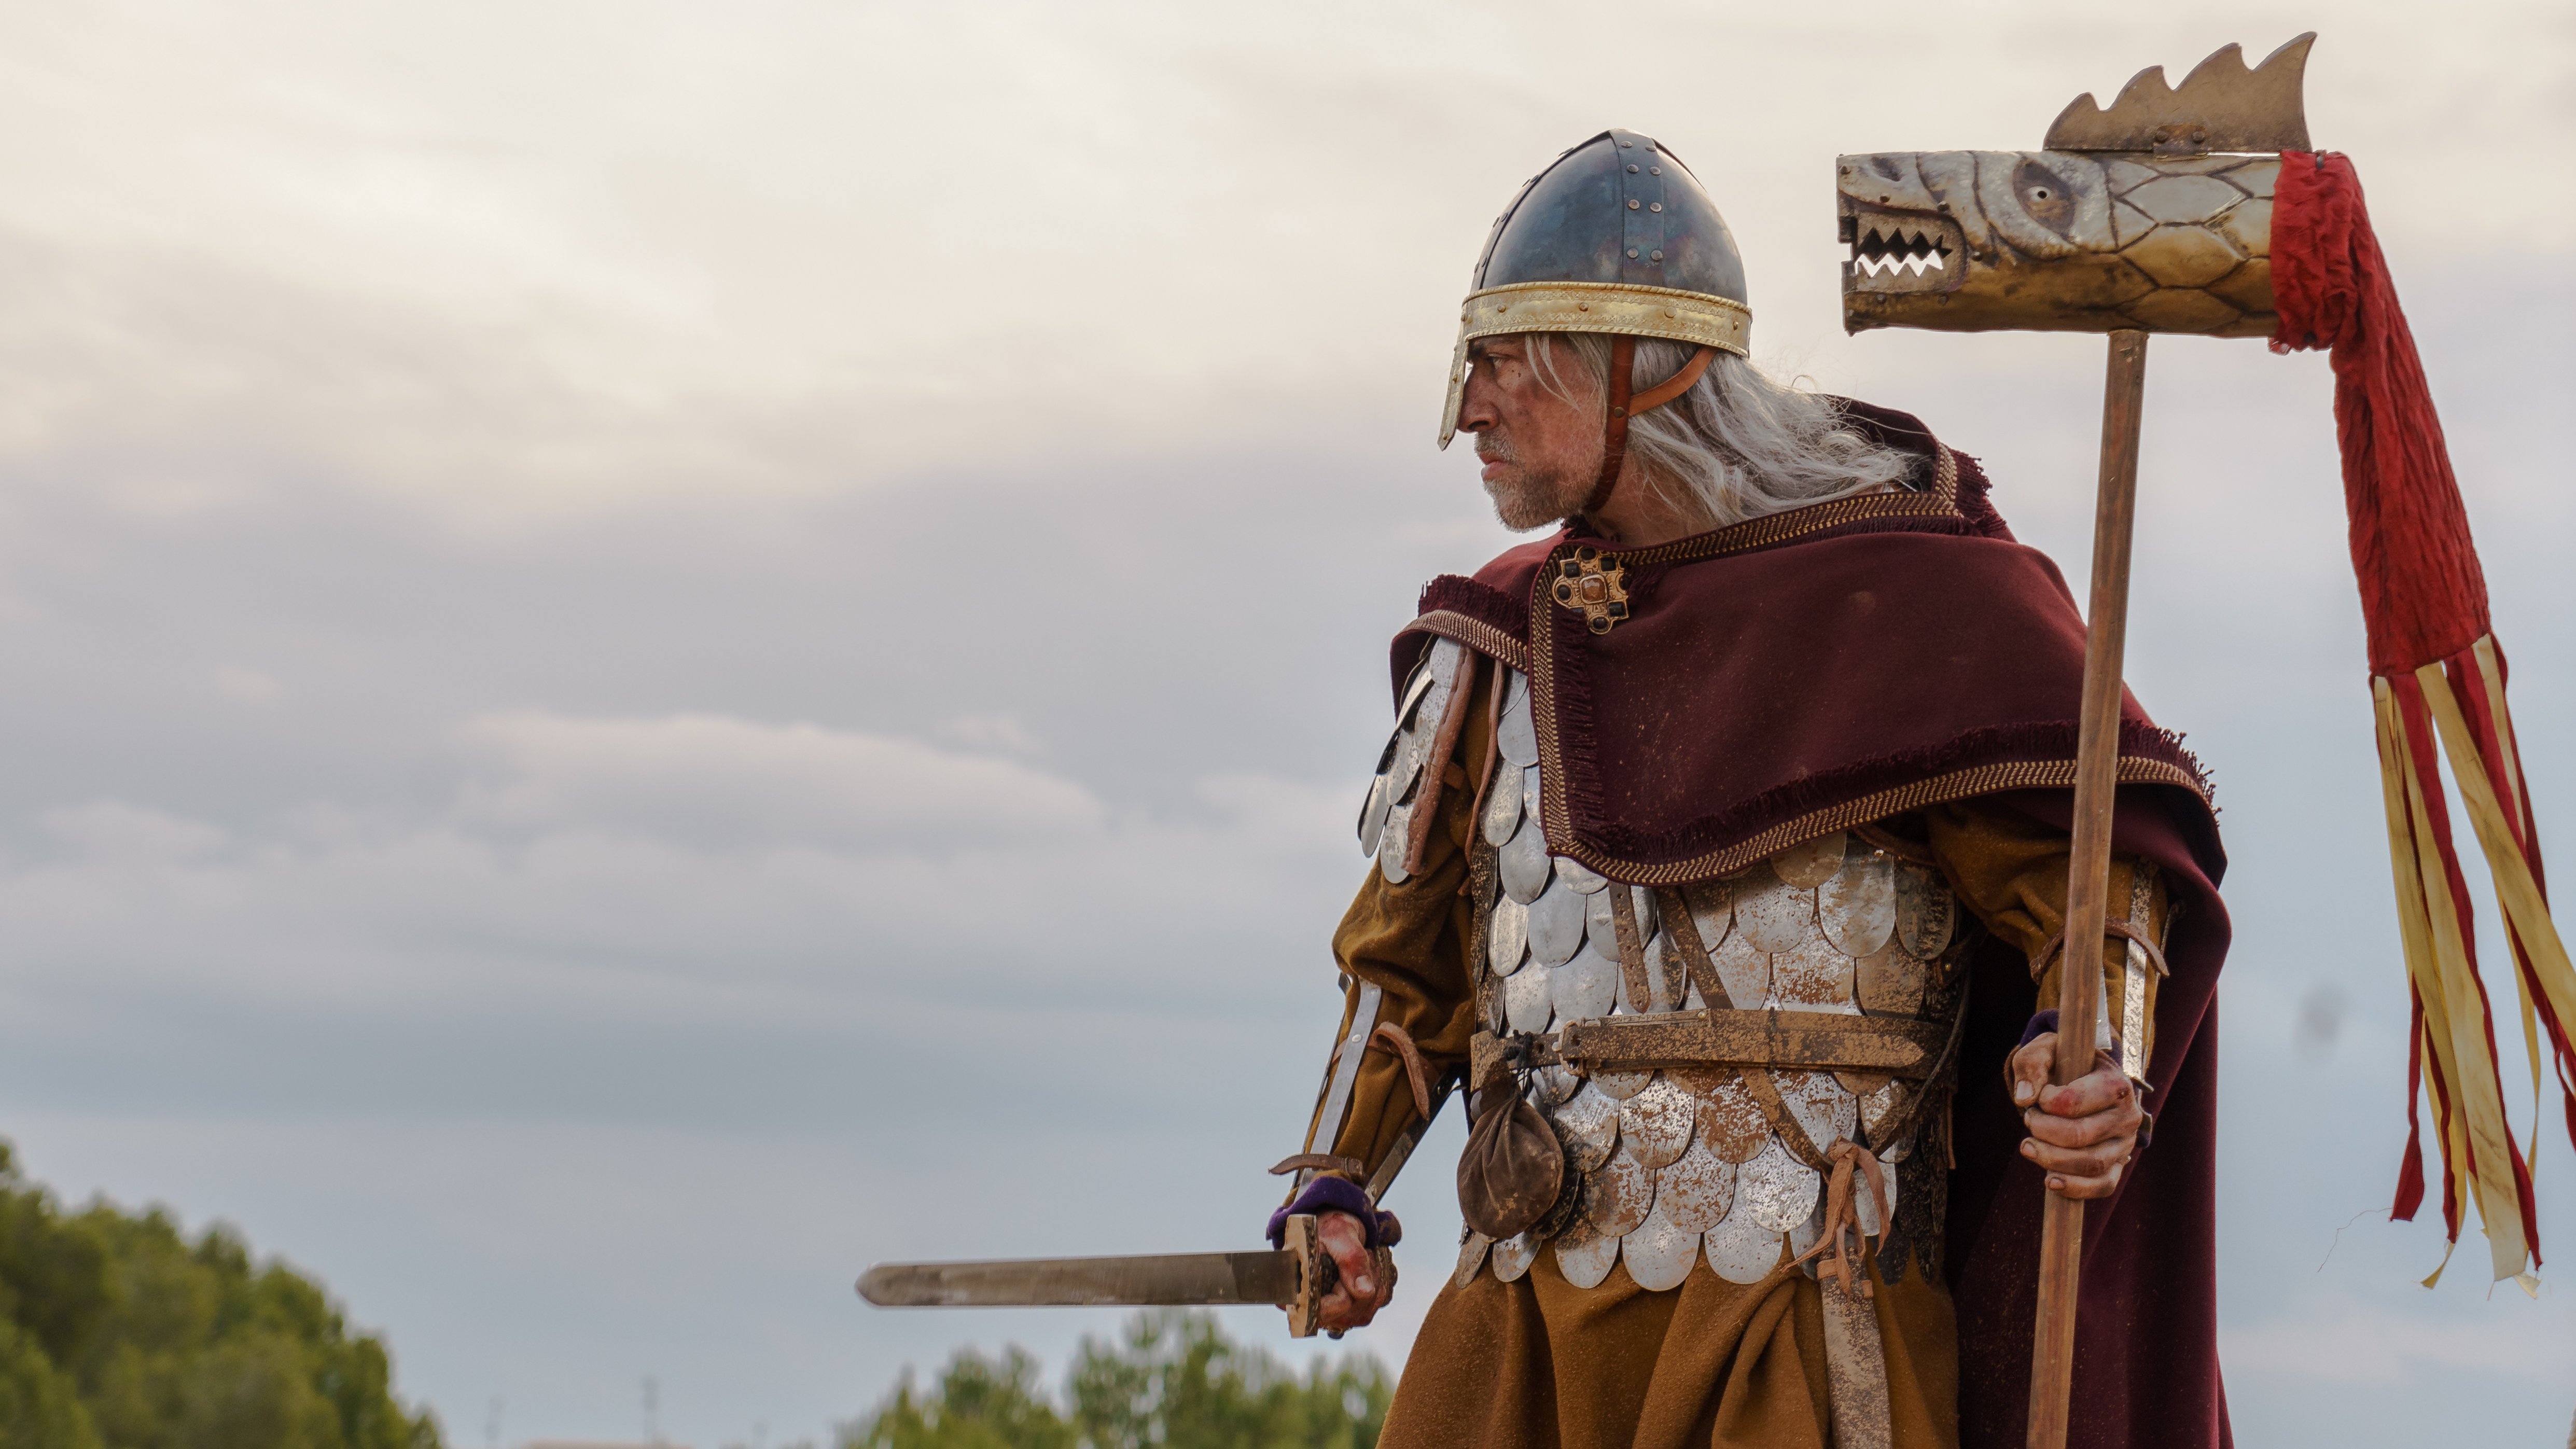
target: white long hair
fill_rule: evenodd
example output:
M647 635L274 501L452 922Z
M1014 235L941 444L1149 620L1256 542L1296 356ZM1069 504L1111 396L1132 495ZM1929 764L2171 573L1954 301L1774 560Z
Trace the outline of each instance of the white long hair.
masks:
M1645 478L1669 504L1707 529L1832 499L1910 484L1920 459L1876 444L1846 424L1829 400L1774 382L1742 357L1720 351L1702 377L1680 397L1629 421L1626 448ZM1589 385L1587 402L1605 395L1614 338L1596 333L1537 334L1531 358L1542 383L1568 402L1578 400L1558 370L1553 343L1565 342ZM1679 372L1696 351L1690 344L1641 338L1635 343L1633 390L1640 393Z

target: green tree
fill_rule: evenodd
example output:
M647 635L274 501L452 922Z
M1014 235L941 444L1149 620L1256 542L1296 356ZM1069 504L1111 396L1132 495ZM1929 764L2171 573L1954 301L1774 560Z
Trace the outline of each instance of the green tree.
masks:
M0 1446L27 1446L31 1449L102 1449L92 1420L80 1399L77 1385L50 1360L35 1337L14 1323L0 1321Z
M25 1182L6 1143L0 1141L0 1444L12 1449L437 1449L441 1441L434 1417L406 1410L391 1394L389 1356L373 1335L352 1334L321 1286L278 1263L256 1264L238 1236L216 1227L190 1242L160 1210L131 1216L101 1202L66 1215L43 1188Z
M1335 1362L1317 1361L1303 1379L1262 1349L1237 1345L1225 1336L1209 1312L1168 1311L1142 1314L1130 1322L1119 1347L1086 1338L1069 1374L1067 1395L1084 1442L1094 1449L1363 1449L1374 1445L1393 1389L1387 1373L1373 1357L1354 1354Z
M909 1368L869 1416L841 1430L839 1449L1373 1449L1392 1393L1392 1378L1376 1359L1363 1353L1314 1364L1302 1378L1262 1349L1234 1344L1205 1312L1165 1311L1139 1314L1113 1344L1086 1337L1069 1370L1061 1412L1038 1385L1036 1362L1015 1346L996 1361L967 1350L954 1357L931 1390L922 1392Z
M931 1394L918 1394L911 1369L904 1370L894 1391L862 1425L843 1431L841 1449L1074 1449L1075 1436L1049 1402L1037 1381L1037 1363L1025 1351L1013 1346L997 1361L965 1349L952 1358Z

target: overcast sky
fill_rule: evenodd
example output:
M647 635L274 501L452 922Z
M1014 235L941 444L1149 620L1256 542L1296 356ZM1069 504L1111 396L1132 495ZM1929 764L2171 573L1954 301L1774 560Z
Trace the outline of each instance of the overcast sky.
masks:
M1308 1107L1336 1007L1326 938L1361 870L1347 827L1385 726L1384 644L1426 579L1503 547L1464 456L1431 448L1458 297L1493 213L1550 156L1611 123L1659 135L1698 171L1747 251L1758 356L1780 373L1916 411L1986 465L2021 535L2082 570L2102 344L2086 338L1839 335L1830 163L1838 151L2031 146L2069 97L2241 40L2255 57L2312 26L2311 131L2356 158L2425 353L2487 562L2548 848L2566 856L2576 807L2576 606L2565 439L2576 310L2576 25L2558 4L1758 5L1332 4L54 4L0 0L0 1011L0 1132L57 1188L224 1221L330 1283L458 1441L639 1434L648 1373L674 1440L705 1446L816 1434L962 1343L1064 1352L1114 1313L888 1316L857 1303L850 1280L877 1258L1234 1247L1251 1239ZM2217 772L2240 942L2223 990L2222 1346L2241 1444L2554 1443L2576 1401L2576 1311L2553 1271L2537 1303L2482 1283L2475 1243L2431 1294L2439 1226L2382 1222L2403 1136L2404 1010L2324 362L2239 342L2158 341L2151 365L2131 679ZM1454 1242L1451 1122L1391 1201L1410 1221L1406 1292L1388 1324L1350 1339L1398 1362ZM2542 1133L2543 1246L2576 1252L2576 1167L2561 1126ZM1243 1310L1229 1328L1286 1350L1275 1314Z

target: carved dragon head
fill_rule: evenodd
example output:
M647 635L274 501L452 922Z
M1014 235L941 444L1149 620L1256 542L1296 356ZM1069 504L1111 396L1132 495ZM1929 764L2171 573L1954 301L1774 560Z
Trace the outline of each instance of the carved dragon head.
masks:
M2158 66L2133 77L2107 112L2088 94L2068 105L2037 152L1896 152L1841 156L1836 164L1841 239L1852 249L1842 271L1846 330L1899 326L1945 330L2141 330L2223 336L2268 336L2274 324L2268 256L2272 191L2282 151L2308 147L2300 87L2312 33L2288 42L2250 72L2233 44L2212 55L2172 89Z

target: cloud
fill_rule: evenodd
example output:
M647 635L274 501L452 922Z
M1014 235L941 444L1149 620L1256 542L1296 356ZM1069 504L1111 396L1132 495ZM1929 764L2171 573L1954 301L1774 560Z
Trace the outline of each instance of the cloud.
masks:
M697 713L627 718L525 710L476 713L455 728L464 768L445 798L363 809L323 803L225 825L113 799L52 808L0 883L0 930L17 942L0 980L27 1011L79 1017L103 995L145 986L212 1010L282 1012L388 1025L496 1006L536 1019L793 1027L888 1025L973 1000L1002 1015L1124 1000L1187 1011L1276 989L1264 973L1209 975L1199 963L1240 935L1237 922L1299 895L1320 918L1360 868L1347 843L1347 794L1242 769L1207 774L1170 807L1109 809L1090 787L1027 764L879 733ZM1246 967L1279 951L1230 951Z
M1083 786L1010 760L952 752L908 739L800 724L772 725L719 715L691 714L652 719L586 719L538 711L478 715L461 730L466 746L495 765L500 778L470 786L459 811L469 821L529 829L588 828L645 832L703 847L720 843L774 848L791 842L867 852L938 853L969 843L1041 844L1100 833L1107 817L1101 803Z
M114 26L70 12L14 16L0 59L0 130L63 139L9 164L0 195L0 457L116 456L128 491L184 500L238 485L219 460L311 474L486 523L611 510L655 494L863 488L954 465L1186 454L1297 415L1421 436L1439 395L1457 297L1486 221L1538 161L1612 118L1664 134L1714 187L1753 266L1763 351L1844 368L1875 346L1838 337L1828 168L1835 148L2029 144L2077 90L2107 93L2141 64L2185 66L2229 38L2265 52L2306 17L2204 1L2162 11L2156 37L2061 4L1982 3L1925 16L1664 11L1648 53L1569 66L1551 6L1316 6L1276 25L1169 5L915 11L783 3L669 12L644 25L580 4L546 24L477 4L346 17L287 2L229 8L226 22ZM2567 38L2515 5L2450 6L2437 36L2402 11L2340 15L2308 71L2317 134L2362 156L2400 277L2473 250L2546 254L2571 221L2564 188L2528 184L2526 141L2563 123ZM1730 67L1726 104L1706 102L1709 57L1762 56ZM1437 165L1371 165L1389 139ZM939 133L942 165L890 138ZM547 78L580 73L578 99Z
M86 862L116 870L179 868L209 856L229 840L226 830L159 811L114 801L102 801L44 812L41 822L48 833L76 850Z

